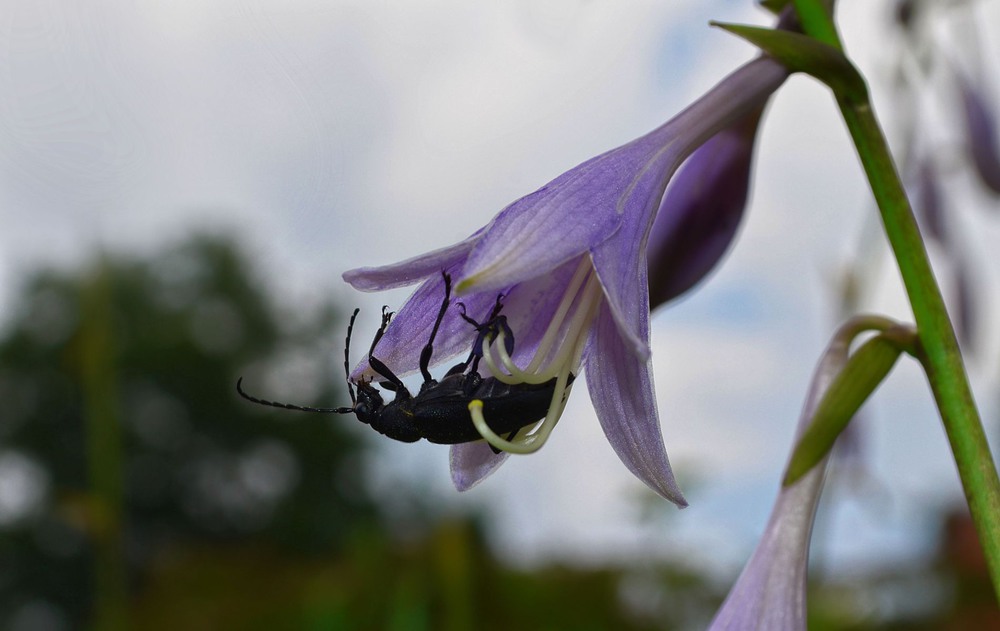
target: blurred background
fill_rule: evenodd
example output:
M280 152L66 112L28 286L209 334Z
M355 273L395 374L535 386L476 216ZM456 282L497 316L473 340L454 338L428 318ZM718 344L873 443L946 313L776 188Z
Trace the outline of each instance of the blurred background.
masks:
M876 244L869 194L829 93L810 79L793 77L771 104L759 141L752 207L734 250L709 283L652 318L656 385L667 450L692 507L681 511L663 503L625 470L603 437L581 383L547 449L529 458L514 457L485 483L462 495L451 487L445 446L388 442L347 416L316 416L259 408L235 397L237 376L264 397L328 407L347 403L341 364L347 315L358 305L357 339L370 339L382 304L399 305L407 291L360 295L339 280L345 269L394 261L465 238L507 203L587 158L654 128L755 53L749 46L706 25L710 19L768 24L768 15L745 1L685 2L566 0L501 2L177 2L150 7L112 0L93 7L54 0L0 4L0 629L703 629L753 548L770 512L813 364L844 310L876 310L909 320L894 265ZM852 454L834 467L813 536L812 629L989 628L997 613L943 433L918 367L903 362L865 410ZM976 72L999 59L989 26L1000 24L996 3L898 3L842 1L840 17L848 48L871 81L877 109L900 156L933 156L952 238L931 240L932 255L962 320L974 385L991 437L997 436L998 331L997 201L971 174L951 65ZM984 73L975 81L996 116L996 76Z

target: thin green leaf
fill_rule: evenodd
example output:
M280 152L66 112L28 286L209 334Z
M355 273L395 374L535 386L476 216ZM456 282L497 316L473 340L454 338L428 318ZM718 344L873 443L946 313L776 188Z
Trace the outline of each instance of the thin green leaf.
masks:
M843 369L834 379L817 407L811 423L800 439L792 456L783 483L784 487L791 485L818 463L828 454L834 443L861 406L889 373L902 351L897 343L883 335L878 335L865 343L851 355Z
M711 24L745 39L787 66L791 71L809 74L829 86L840 100L849 103L867 102L867 86L862 76L841 50L800 33L760 27L712 22Z

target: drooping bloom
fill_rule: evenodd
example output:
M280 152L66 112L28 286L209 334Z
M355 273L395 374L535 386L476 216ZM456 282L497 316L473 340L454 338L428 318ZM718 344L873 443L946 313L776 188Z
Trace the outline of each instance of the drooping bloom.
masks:
M685 158L721 130L759 108L788 75L786 68L764 56L736 70L676 117L645 136L589 160L503 209L488 225L460 243L393 265L352 270L343 277L358 290L375 291L421 283L390 324L374 353L399 375L417 370L420 353L438 311L443 290L442 272L450 274L466 313L478 318L489 312L499 296L516 342L509 357L503 342L484 348L484 362L491 375L514 384L558 380L549 414L537 426L508 439L493 435L480 416L476 423L486 440L452 446L452 477L459 490L469 489L498 467L510 452L529 452L541 446L557 422L572 382L585 367L589 392L606 436L626 467L658 493L681 506L687 504L671 473L656 409L649 350L649 292L645 247L658 210L669 180ZM447 310L434 346L435 362L469 351L473 333L456 308ZM356 379L371 373L364 363L351 376Z
M708 631L797 631L806 629L806 593L809 546L814 519L825 476L828 455L793 485L781 489L764 532L756 548L710 626ZM836 335L825 350L815 371L798 426L795 444L808 426L826 390L847 362L851 336Z

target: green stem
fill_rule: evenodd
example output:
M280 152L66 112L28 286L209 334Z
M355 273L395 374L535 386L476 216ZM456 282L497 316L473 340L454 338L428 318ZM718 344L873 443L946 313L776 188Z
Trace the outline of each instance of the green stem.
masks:
M838 98L838 103L879 207L885 231L898 264L914 315L922 350L921 359L951 446L970 511L976 526L997 596L1000 601L1000 481L971 391L956 337L911 208L881 129L867 97L862 100ZM832 19L825 13L825 19L818 19L815 11L810 11L808 20L803 17L803 26L807 33L830 43L830 31L834 34L834 42L839 42ZM796 6L816 5L816 0L796 0Z
M842 51L843 47L835 24L831 18L833 0L794 0L794 4L805 33L818 40Z
M127 611L128 599L126 566L123 544L124 526L121 423L118 405L116 370L113 346L113 320L112 291L106 265L102 262L83 291L81 314L81 383L86 427L90 496L91 521L94 550L94 589L95 595L93 629L104 631L123 631L128 628Z

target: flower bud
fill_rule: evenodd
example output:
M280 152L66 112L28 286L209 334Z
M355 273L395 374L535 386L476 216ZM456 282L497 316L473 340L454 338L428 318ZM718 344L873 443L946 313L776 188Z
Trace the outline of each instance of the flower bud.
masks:
M734 239L747 202L754 141L762 112L761 107L721 131L692 154L668 188L652 227L647 246L647 257L651 308L666 303L688 290L705 277L721 259Z

